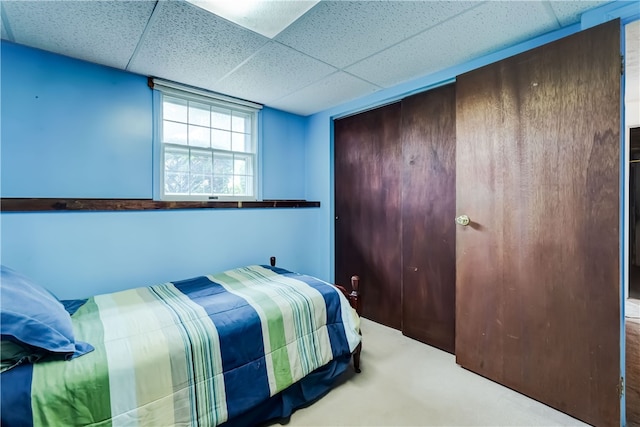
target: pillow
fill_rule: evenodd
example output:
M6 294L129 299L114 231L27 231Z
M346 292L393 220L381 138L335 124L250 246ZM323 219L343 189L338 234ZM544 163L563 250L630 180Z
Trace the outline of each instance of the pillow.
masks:
M13 270L4 266L0 266L0 337L3 343L0 347L2 354L2 367L7 369L25 361L32 362L46 356L53 355L67 359L73 358L92 351L93 347L89 344L75 340L71 318L67 311L54 295ZM5 345L7 341L16 345Z

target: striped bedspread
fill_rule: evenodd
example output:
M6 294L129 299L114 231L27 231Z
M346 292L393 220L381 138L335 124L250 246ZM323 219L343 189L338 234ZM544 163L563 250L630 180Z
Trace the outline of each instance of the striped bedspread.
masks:
M332 286L317 279L266 266L248 266L214 275L91 297L72 316L76 337L93 345L96 351L69 361L51 361L18 367L2 374L3 407L1 411L11 411L11 416L3 415L3 424L63 426L80 425L208 425L215 426L246 412L335 358L351 353L359 342L357 318L344 296Z

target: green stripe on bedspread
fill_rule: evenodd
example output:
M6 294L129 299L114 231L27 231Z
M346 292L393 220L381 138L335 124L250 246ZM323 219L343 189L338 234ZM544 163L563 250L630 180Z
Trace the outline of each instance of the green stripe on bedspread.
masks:
M72 317L75 335L80 341L90 337L96 350L74 360L72 364L64 361L53 361L45 363L36 363L33 368L32 395L33 421L35 426L105 425L110 425L111 414L109 384L109 376L102 339L104 334L97 307L91 298ZM62 390L65 394L62 400L55 399L53 405L50 394L52 390ZM89 400L85 399L86 395L93 397ZM92 378L91 382L84 381L87 378ZM80 396L76 403L74 396Z
M302 281L280 275L271 270L258 266L250 266L207 277L213 281L222 285L229 291L243 298L254 307L262 321L265 356L271 396L276 394L313 371L329 362L333 356L328 332L326 326L326 307L324 298L319 292Z

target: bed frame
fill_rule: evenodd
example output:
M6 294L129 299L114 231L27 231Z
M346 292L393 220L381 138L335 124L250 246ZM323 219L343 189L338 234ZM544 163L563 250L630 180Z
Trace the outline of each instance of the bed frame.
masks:
M361 315L359 300L359 276L355 275L351 277L351 285L352 291L348 292L345 287L337 284L333 285L337 288L342 292L349 302L351 306L355 309L357 314ZM361 373L360 364L360 358L362 347L362 341L356 348L353 353L353 357L354 367L356 373ZM272 256L270 259L270 265L275 268L276 265L276 257Z

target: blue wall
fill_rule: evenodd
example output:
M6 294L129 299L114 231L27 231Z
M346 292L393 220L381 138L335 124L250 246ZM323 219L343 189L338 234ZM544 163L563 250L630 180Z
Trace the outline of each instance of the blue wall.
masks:
M46 286L61 298L73 298L194 276L252 263L267 263L269 256L276 255L280 266L306 272L315 262L315 253L306 249L319 214L319 208L304 209L209 210L132 212L1 213L1 263L20 271ZM152 198L152 94L145 77L2 41L1 49L1 197ZM264 198L305 199L305 147L306 119L266 107L260 117L263 180L262 193Z
M105 292L181 279L249 264L267 263L270 255L278 255L278 265L303 272L307 267L307 230L312 229L316 218L315 209L265 209L261 210L196 210L174 211L48 213L2 214L2 263L22 272L48 288L60 298L66 299L83 297Z
M262 182L262 199L305 199L304 177L306 170L304 161L305 147L306 119L302 117L265 107L262 111L262 143L261 147L262 159L262 167L265 171Z
M1 46L2 64L2 185L2 197L90 197L141 198L150 197L152 189L151 149L152 121L151 91L147 86L145 77L94 65L3 41Z

